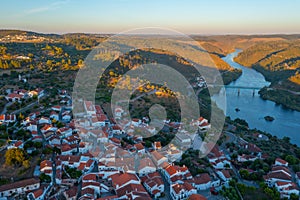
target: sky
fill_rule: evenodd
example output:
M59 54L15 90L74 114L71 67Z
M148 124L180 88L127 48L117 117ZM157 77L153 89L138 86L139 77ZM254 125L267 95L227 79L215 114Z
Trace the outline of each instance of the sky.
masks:
M82 32L89 33L117 33L126 31L133 29L147 27L157 27L170 29L187 34L267 34L288 33L286 34L300 33L300 0L41 0L28 0L24 1L16 0L2 0L0 10L0 29L14 29L29 30L37 32L50 33L60 33Z

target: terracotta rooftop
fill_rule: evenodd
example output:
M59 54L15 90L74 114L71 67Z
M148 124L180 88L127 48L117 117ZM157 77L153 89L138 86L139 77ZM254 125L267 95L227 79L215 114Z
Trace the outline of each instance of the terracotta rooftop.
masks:
M8 184L0 186L0 192L12 189L26 187L26 186L36 184L40 182L39 180L34 178L29 178L31 179L27 179L20 181Z

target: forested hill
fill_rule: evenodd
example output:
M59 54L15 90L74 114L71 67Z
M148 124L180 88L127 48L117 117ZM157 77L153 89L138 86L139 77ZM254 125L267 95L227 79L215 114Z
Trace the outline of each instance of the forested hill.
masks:
M293 76L299 71L300 67L300 39L296 40L287 40L272 42L260 43L253 46L245 50L238 55L235 59L235 61L245 66L249 67L253 67L265 74L266 78L272 82L276 82L281 81L287 79L291 80L295 83L300 83L294 78L290 78Z
M287 39L279 41L265 42L259 43L252 46L246 49L238 55L234 60L242 65L249 67L252 67L264 75L266 79L272 83L269 89L265 88L260 91L262 98L271 100L283 105L289 108L295 109L300 111L300 43L300 39L293 38L288 40Z
M36 36L52 38L57 38L62 37L58 34L47 34L34 32L30 31L16 30L6 30L2 29L4 30L0 30L0 38L8 36L24 35L31 36Z

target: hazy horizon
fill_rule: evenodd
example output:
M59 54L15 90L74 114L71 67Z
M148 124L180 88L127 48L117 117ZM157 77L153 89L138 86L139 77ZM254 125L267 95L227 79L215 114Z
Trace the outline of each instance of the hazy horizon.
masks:
M214 33L209 34L208 32L207 34L201 33L185 33L186 35L193 36L256 36L254 35L261 36L267 36L286 35L300 35L300 30L299 32L291 33L279 33L281 32L275 33ZM96 34L103 35L113 35L121 33L119 32L85 32L81 31L77 32L61 32L63 33L57 32L44 32L36 30L30 30L14 28L0 28L0 31L19 31L32 32L42 34L53 34L57 35L74 34L93 34L98 35ZM146 33L145 35L149 34L154 35L165 35L163 34L159 34L155 33L151 34L152 33ZM153 28L162 28L163 30L163 27L150 27ZM131 29L127 30L125 30L130 32ZM144 34L142 33L137 33L142 35ZM141 27L144 28L150 28L148 27Z
M298 10L300 3L290 0L285 1L283 0L273 1L269 0L259 1L260 0L247 1L229 0L225 1L221 0L203 1L190 0L183 2L178 0L154 1L123 0L107 1L89 0L91 1L67 0L25 1L10 0L12 1L3 1L0 10L0 29L26 30L43 33L53 33L57 34L74 33L87 33L114 34L133 29L147 27L157 27L170 29L190 35L253 35L286 34L300 34L300 14Z

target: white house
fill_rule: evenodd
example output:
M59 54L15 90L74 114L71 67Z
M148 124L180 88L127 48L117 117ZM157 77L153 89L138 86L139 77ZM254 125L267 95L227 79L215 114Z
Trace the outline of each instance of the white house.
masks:
M37 131L37 125L35 124L31 124L27 126L26 129L30 131L30 132Z
M61 139L56 135L51 136L48 140L49 144L53 146L60 145L61 143Z
M138 143L134 145L135 149L136 149L137 153L141 153L144 154L145 152L145 147L142 145L144 144Z
M50 119L45 117L41 117L38 122L40 124L51 124L51 120Z
M159 150L163 147L162 146L160 141L156 141L152 144L152 148L155 150Z
M292 182L292 176L291 172L287 167L281 166L274 166L271 171L267 175L263 177L266 183L269 187L274 187L276 182L280 181L281 182Z
M115 108L115 112L113 113L116 115L114 115L116 119L121 119L122 115L124 112L124 110L120 107L119 106Z
M278 158L275 160L275 166L283 166L288 167L288 162L282 159Z
M194 177L194 183L195 181L194 187L198 190L206 190L210 188L212 183L212 181L208 173L203 173L205 174L201 174Z
M171 197L173 200L177 200L188 199L188 197L192 195L197 193L197 190L190 184L186 182L182 183L184 184L178 184L178 183L171 185L170 186L170 191Z
M91 115L95 115L96 113L96 111L95 106L94 106L92 101L84 101L84 108L87 114L91 116Z
M169 165L163 169L162 172L168 182L168 183L172 184L173 183L178 183L182 184L183 183L183 179L192 179L192 175L191 174L186 166L181 167L176 165Z
M164 156L160 153L158 151L154 151L150 153L152 154L151 155L154 161L154 163L158 168L162 168L160 167L164 164L162 163L168 162L168 158Z
M10 197L11 195L16 193L21 194L25 194L25 192L35 190L39 188L40 186L40 182L39 180L34 178L29 178L31 179L27 179L12 183L7 184L0 186L0 197Z
M58 121L59 120L59 116L58 113L57 113L54 111L53 110L50 114L50 119L54 119Z
M7 115L4 114L0 115L0 124L5 123L11 123L16 121L16 116L12 114L13 115Z
M158 172L155 172L148 174L145 176L141 177L142 182L147 191L155 198L157 198L161 196L165 189L163 180L162 179L162 178Z
M39 189L33 192L31 192L27 195L27 199L32 200L43 200L44 198L43 192L45 192L41 189Z
M40 172L47 174L46 172L49 171L51 171L52 174L52 162L48 160L43 160L40 164Z
M223 170L215 172L219 175L220 179L224 181L224 182L228 182L232 179L230 174L228 170Z
M24 97L24 95L19 94L15 93L11 93L9 94L5 97L7 101L16 102L22 101L20 100L23 99Z
M137 127L143 122L139 119L134 118L133 120L132 118L131 124L136 127Z
M57 132L56 132L59 137L62 138L71 136L73 131L71 128L65 127L63 127L59 129L58 128Z
M54 105L51 109L54 111L59 112L61 111L61 106L57 105L55 107Z
M152 173L156 171L156 168L153 162L150 158L142 158L140 161L139 165L138 170L139 175L142 176L146 175L150 173Z
M122 128L120 126L116 125L115 125L113 126L112 127L112 133L115 134L121 134L122 132Z

